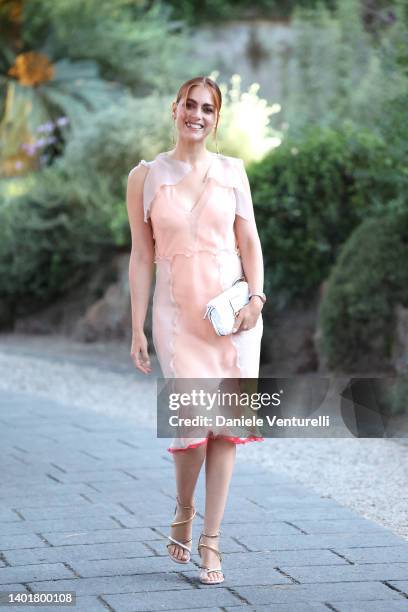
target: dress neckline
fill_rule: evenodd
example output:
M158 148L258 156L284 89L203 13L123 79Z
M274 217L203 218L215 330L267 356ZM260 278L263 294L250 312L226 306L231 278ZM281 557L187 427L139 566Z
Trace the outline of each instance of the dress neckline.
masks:
M157 158L161 158L171 163L180 164L181 166L189 169L192 170L193 166L188 162L170 157L168 152L161 152L157 157ZM210 156L210 160L209 162L212 167L213 161L219 157L216 153L209 151Z
M206 190L209 178L211 178L211 172L214 166L214 162L217 157L217 153L209 152L210 156L210 160L205 174L203 179L204 187L192 207L187 209L183 206L187 214L190 215L197 209L201 201ZM169 157L169 152L163 152L156 157L174 164L178 164L182 167L180 168L182 177L183 178L190 172L192 171L192 165L188 162L182 160L174 159ZM176 182L176 186L182 180Z

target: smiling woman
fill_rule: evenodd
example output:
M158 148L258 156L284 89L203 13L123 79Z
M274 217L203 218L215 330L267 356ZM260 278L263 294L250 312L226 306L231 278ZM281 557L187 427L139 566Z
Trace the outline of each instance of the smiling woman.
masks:
M172 108L175 125L179 132L183 128L183 124L191 132L200 132L200 136L206 136L213 131L216 140L216 137L222 99L221 92L215 82L208 78L204 78L208 87L201 87L197 85L197 80L193 79L184 84L180 89L175 102Z
M153 263L156 263L156 281L153 299L153 342L165 378L226 379L257 378L259 373L260 344L263 331L262 311L263 258L254 215L249 182L241 159L207 151L204 140L212 133L216 134L221 108L221 93L215 82L206 77L199 77L184 83L171 107L178 138L174 150L160 153L151 161L142 160L129 174L127 202L132 235L132 250L129 273L132 308L133 336L131 354L136 366L146 374L151 371L143 325L146 312ZM179 504L169 546L170 558L179 563L188 563L190 550L186 545L191 539L191 515L188 519L183 510L192 508L195 486L202 464L206 458L208 493L203 538L215 538L223 515L236 452L236 445L264 439L249 428L236 436L227 428L213 423L196 438L194 432L177 434L168 450L174 456ZM245 274L253 298L241 310L236 320L237 333L218 337L209 320L203 318L208 302ZM218 583L224 580L220 566L221 556L216 548L200 542L199 551L204 561L200 581L206 584Z
M187 121L185 123L187 127L193 130L200 130L204 129L204 124L199 122L195 123ZM188 109L194 109L197 105L197 101L193 98L189 97L187 100L186 107ZM214 113L215 109L214 105L208 103L203 105L204 113Z

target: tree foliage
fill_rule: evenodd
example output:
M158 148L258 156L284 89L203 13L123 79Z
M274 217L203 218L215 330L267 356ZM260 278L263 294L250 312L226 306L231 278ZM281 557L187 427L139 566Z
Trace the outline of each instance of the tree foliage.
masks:
M88 0L84 2L80 0L33 0L26 2L10 0L1 6L3 19L10 26L0 29L0 136L2 155L0 170L6 176L38 168L21 149L22 144L34 144L36 128L62 115L68 118L72 130L81 130L95 110L111 105L116 98L125 92L142 96L153 90L159 92L175 85L185 68L179 56L186 49L186 40L182 24L171 22L169 18L170 9L159 3L132 2L128 0Z

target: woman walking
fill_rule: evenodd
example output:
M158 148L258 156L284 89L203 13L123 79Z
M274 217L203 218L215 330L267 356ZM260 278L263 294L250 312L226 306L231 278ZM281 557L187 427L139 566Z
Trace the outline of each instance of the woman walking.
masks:
M174 150L158 154L152 162L141 161L128 175L127 204L132 239L129 273L132 313L132 339L131 356L137 368L146 375L151 372L147 341L144 330L154 264L156 264L156 278L152 313L154 345L164 378L258 378L261 336L263 332L262 309L266 298L263 292L263 258L254 215L249 183L242 160L207 151L205 142L210 134L216 135L222 101L219 86L208 77L195 77L182 85L171 108L177 136ZM201 468L205 459L206 491L204 528L197 547L202 561L200 581L206 584L217 584L224 580L219 549L220 526L224 514L236 453L236 444L264 439L253 434L237 437L219 433L213 428L204 437L194 438L175 437L169 449L174 456L177 502L168 549L171 560L184 564L190 562L192 521L195 516L194 491ZM235 333L218 337L208 319L203 319L207 303L243 276L248 281L250 302L239 311L235 324Z

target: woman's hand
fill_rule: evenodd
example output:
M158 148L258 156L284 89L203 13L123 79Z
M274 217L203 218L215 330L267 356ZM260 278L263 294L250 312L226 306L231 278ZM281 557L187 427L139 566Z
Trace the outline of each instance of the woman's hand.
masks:
M151 369L150 360L148 353L148 346L147 339L143 331L133 332L132 337L132 342L130 355L135 365L139 370L145 374L151 373Z
M246 331L256 326L256 324L263 307L263 302L259 297L255 296L249 301L249 303L242 308L241 308L234 324L233 333L241 331Z

